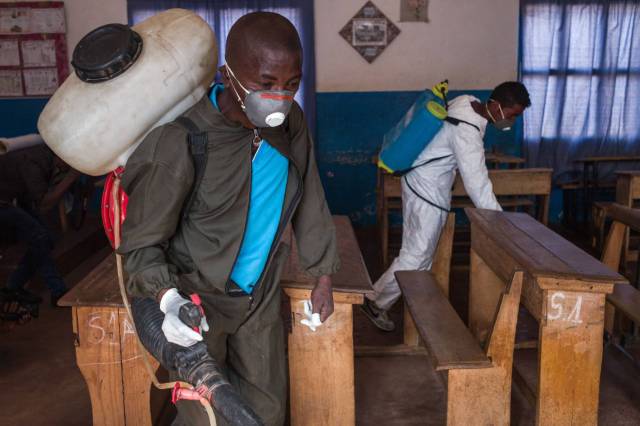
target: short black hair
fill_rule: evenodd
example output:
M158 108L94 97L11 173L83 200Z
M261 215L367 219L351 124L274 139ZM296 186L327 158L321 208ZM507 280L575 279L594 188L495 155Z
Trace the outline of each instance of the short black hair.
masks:
M504 107L511 107L518 104L525 108L529 107L531 103L529 94L526 88L522 83L514 81L507 81L509 82L504 82L497 86L492 92L490 98L500 103Z

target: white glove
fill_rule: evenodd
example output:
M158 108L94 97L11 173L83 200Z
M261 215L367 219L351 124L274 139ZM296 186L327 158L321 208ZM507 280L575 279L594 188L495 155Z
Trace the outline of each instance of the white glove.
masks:
M312 304L310 300L306 300L302 302L304 305L304 311L306 318L301 320L301 324L308 326L311 330L315 332L317 327L323 324L320 320L320 313L312 313Z
M190 301L182 297L175 288L171 288L163 295L160 301L160 309L165 315L164 320L162 325L162 329L168 341L175 344L185 347L191 346L198 342L203 340L201 333L196 332L179 319L179 315L180 307L185 304L190 303ZM201 321L200 330L205 332L209 330L209 327L205 317L203 316Z

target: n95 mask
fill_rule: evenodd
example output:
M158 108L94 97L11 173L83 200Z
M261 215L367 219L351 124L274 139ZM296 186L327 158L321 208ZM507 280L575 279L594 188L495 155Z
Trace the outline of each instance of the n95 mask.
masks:
M294 93L286 90L261 90L251 91L246 89L235 76L233 72L227 64L225 66L229 74L229 78L232 88L243 111L252 124L258 127L276 127L282 124L285 120L293 103ZM241 98L232 81L233 78L246 95L244 101Z

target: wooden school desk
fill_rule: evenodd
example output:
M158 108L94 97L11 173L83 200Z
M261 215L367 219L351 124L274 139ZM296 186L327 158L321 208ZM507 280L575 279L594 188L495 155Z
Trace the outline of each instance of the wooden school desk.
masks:
M281 284L291 299L292 331L289 337L289 353L292 425L308 424L308 419L313 418L316 425L355 425L354 371L352 305L362 303L364 295L373 291L349 218L343 216L334 217L342 266L339 272L333 276L335 310L332 316L315 332L299 323L304 313L301 301L309 298L315 281L297 267L297 252L293 243L290 257L283 268ZM119 294L114 256L110 255L60 300L60 306L72 306L77 363L87 383L91 399L94 425L154 425L162 412L151 412L150 405L151 382L143 365L133 328L128 319ZM292 243L293 235L289 232L283 236L283 242ZM158 392L159 398L168 399L170 392ZM151 405L162 407L163 403ZM158 366L153 357L148 357Z
M522 197L535 196L539 198L539 220L546 225L548 217L551 188L552 169L525 168L523 169L495 169L489 170L489 177L493 185L493 192L499 197L499 202L505 207L531 206L531 202L528 198L523 201ZM389 211L401 209L401 178L379 171L377 211L378 211L378 221L380 225L383 265L388 266L389 236ZM452 197L466 197L466 190L458 173L452 191ZM452 208L459 207L468 207L473 205L469 199L452 199Z
M155 425L162 414L162 408L170 397L170 392L157 393L160 408L152 413L150 400L152 384L144 366L134 330L123 305L118 286L115 261L115 256L111 253L79 283L60 299L59 305L72 307L72 317L76 351L76 362L84 378L90 394L93 422L93 426ZM147 356L156 369L159 364L152 356Z
M607 267L526 214L470 209L465 209L471 223L471 277L469 293L469 327L480 340L485 340L495 312L495 304L504 289L504 282L510 279L516 269L524 272L522 303L539 323L537 385L524 391L536 398L536 425L596 425L602 354L605 296L612 292L614 284L627 282L625 278Z

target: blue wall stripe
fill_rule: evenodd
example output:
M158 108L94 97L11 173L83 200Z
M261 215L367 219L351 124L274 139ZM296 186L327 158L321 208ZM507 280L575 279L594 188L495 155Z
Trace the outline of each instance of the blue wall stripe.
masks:
M12 137L32 133L37 133L37 121L40 114L45 105L48 101L48 98L23 98L21 99L8 99L0 100L0 116L3 117L0 127L0 137Z

